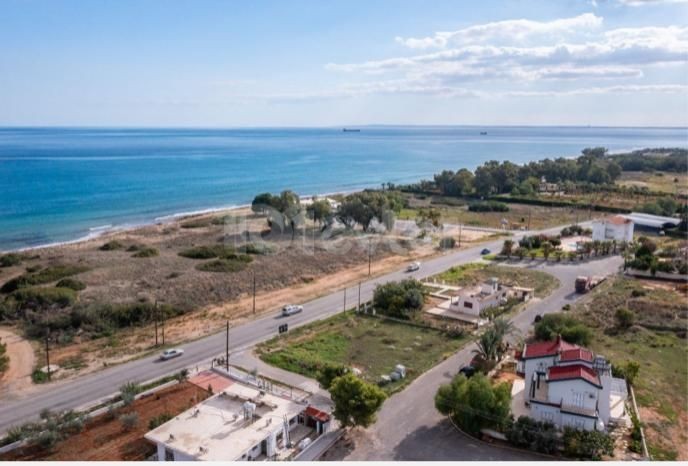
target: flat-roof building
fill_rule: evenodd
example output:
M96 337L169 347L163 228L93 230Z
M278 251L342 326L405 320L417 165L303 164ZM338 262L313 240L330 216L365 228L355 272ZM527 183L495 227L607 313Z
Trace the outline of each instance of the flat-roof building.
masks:
M147 433L144 437L157 445L158 461L241 461L279 458L293 451L293 446L305 438L323 433L327 430L330 419L329 415L304 403L281 397L234 381L221 392L209 398Z

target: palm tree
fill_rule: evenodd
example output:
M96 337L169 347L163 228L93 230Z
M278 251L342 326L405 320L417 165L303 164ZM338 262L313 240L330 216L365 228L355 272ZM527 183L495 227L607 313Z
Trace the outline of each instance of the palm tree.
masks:
M514 325L509 321L503 318L496 318L492 324L492 328L499 338L500 340L505 337L511 334L515 329Z
M519 247L518 249L517 247L516 253L517 257L521 260L523 259L526 253L524 248L523 247Z
M485 361L494 361L498 360L499 348L501 344L501 340L493 328L489 328L480 336L477 342L477 349L472 351L479 356Z
M551 253L554 248L552 244L548 241L544 241L541 246L542 252L546 262L547 262L549 257Z

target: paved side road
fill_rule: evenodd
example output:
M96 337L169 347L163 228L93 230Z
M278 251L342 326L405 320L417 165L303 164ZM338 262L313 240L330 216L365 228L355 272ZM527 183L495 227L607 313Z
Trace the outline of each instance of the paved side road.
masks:
M461 434L454 429L450 422L435 409L434 396L441 384L448 383L461 367L469 363L474 355L475 344L470 344L417 379L403 391L394 395L385 402L374 425L367 429L352 451L343 460L402 460L406 461L421 460L478 460L491 461L514 460L523 461L544 459L533 453L491 446ZM536 315L560 311L563 305L572 303L581 296L572 290L576 275L607 275L617 272L623 262L618 256L578 264L529 263L514 265L540 270L556 276L560 281L560 287L546 298L530 305L511 320L518 332L510 338L514 343L518 337L526 335Z

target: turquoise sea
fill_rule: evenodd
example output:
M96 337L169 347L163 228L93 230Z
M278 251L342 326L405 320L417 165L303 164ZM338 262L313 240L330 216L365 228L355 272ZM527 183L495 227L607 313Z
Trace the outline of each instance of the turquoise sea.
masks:
M688 128L488 127L409 127L365 126L358 132L343 132L341 128L281 129L184 129L0 128L0 251L73 240L108 230L152 222L171 215L245 204L258 192L291 189L302 195L319 194L380 186L382 182L405 183L427 178L441 169L473 168L488 160L508 160L518 163L549 157L574 156L587 146L604 146L613 151L650 147L688 147Z

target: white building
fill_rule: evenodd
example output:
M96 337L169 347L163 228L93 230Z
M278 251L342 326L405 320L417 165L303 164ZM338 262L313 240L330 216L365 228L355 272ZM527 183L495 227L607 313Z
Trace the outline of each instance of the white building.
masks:
M145 438L157 445L158 461L234 461L272 459L280 458L293 450L293 445L306 438L314 437L328 430L330 419L328 414L299 402L272 394L235 381L221 392L207 399L146 434Z
M604 241L615 240L618 242L631 242L633 239L634 225L633 221L617 214L616 216L595 220L592 223L592 241Z
M523 376L521 399L525 406L525 414L539 421L551 422L560 428L571 427L587 430L605 430L610 422L619 422L625 419L625 401L627 397L625 380L612 378L611 366L602 356L594 356L590 350L565 342L559 336L555 341L526 344L520 354L517 354L517 372Z
M449 310L472 316L480 317L482 311L499 305L505 303L507 299L508 291L499 284L498 279L493 277L480 286L473 289L461 290L458 295L451 298Z

